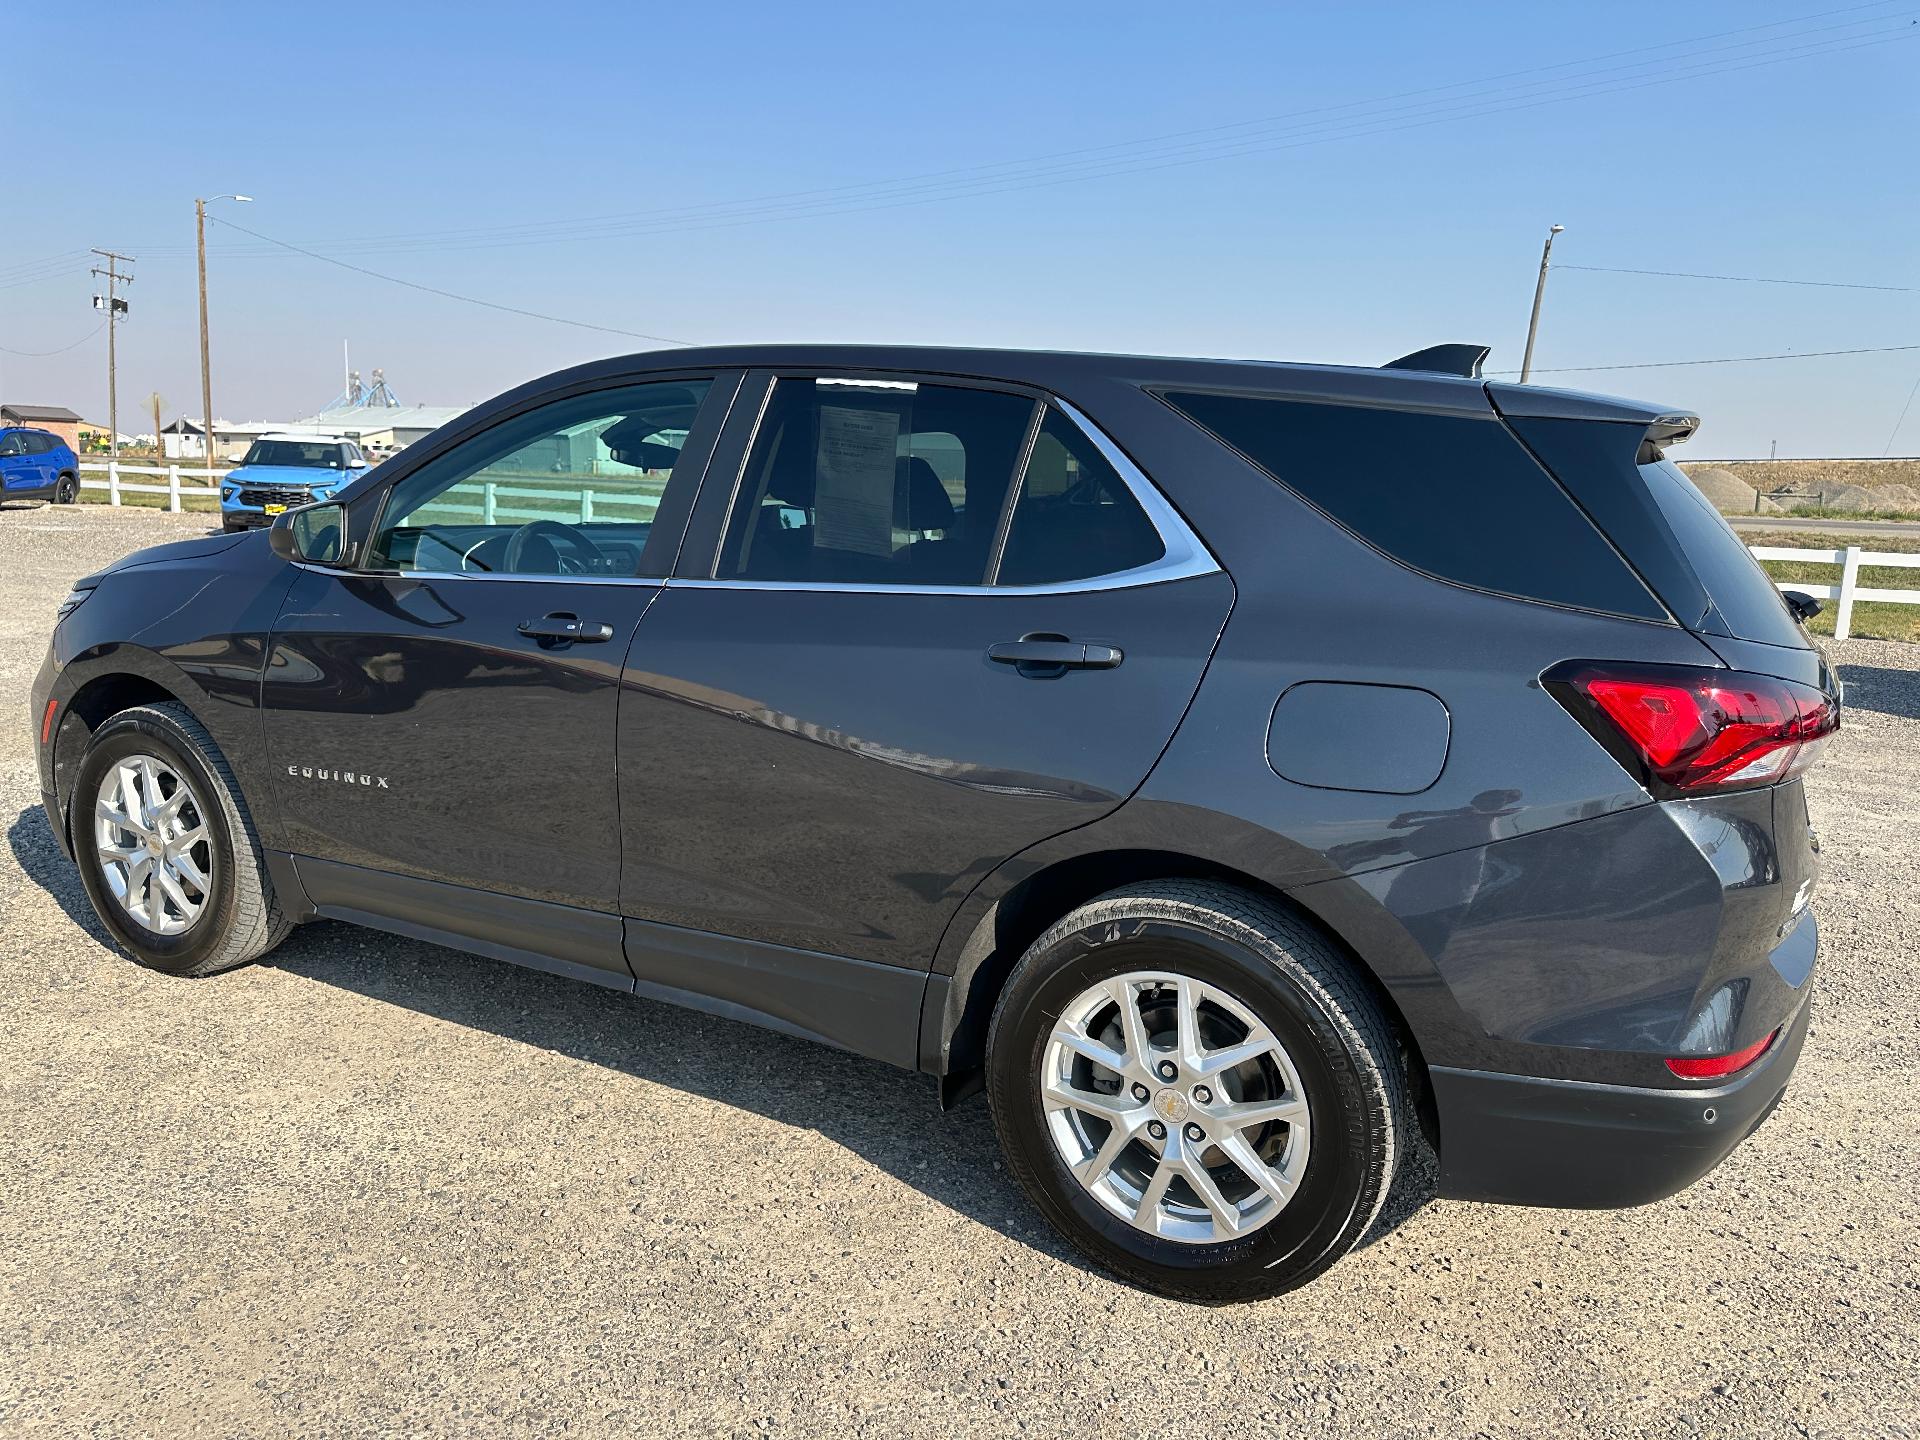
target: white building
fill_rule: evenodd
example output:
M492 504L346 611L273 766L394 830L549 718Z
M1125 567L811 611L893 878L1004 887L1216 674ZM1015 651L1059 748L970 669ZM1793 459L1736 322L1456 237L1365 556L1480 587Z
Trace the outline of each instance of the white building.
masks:
M303 419L288 421L214 421L214 448L216 461L238 460L254 440L265 434L352 439L365 449L390 450L413 444L464 412L466 407L405 406L358 406L324 411ZM169 459L202 459L204 427L198 418L180 417L163 428L165 452Z

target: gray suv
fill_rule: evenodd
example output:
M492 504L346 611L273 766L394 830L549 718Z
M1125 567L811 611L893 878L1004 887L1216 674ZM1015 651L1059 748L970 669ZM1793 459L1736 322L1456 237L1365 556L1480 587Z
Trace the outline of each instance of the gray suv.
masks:
M33 694L45 807L105 924L140 962L199 976L263 955L306 919L345 920L818 1039L937 1077L945 1105L986 1091L1014 1177L1073 1245L1138 1285L1202 1302L1256 1297L1305 1284L1361 1239L1422 1135L1446 1196L1553 1206L1634 1206L1680 1190L1721 1160L1779 1101L1808 1029L1817 853L1800 778L1838 722L1838 689L1789 603L1665 454L1696 422L1668 407L1485 381L1476 347L1438 347L1380 369L900 347L773 346L688 350L601 361L514 389L261 535L217 535L139 553L73 587Z

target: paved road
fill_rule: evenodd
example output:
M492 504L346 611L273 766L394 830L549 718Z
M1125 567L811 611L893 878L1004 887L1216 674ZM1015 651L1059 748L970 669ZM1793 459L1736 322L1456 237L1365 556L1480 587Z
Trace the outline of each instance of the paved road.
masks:
M420 944L330 925L306 927L267 963L203 982L168 980L111 951L37 810L24 696L66 581L133 545L193 531L204 520L89 510L0 513L0 800L10 840L0 865L0 1432L12 1436L661 1434L1211 1436L1914 1436L1920 1433L1920 1025L1914 935L1920 932L1920 649L1857 641L1838 646L1854 705L1812 792L1830 867L1819 904L1827 942L1817 1018L1799 1079L1776 1116L1726 1167L1681 1197L1632 1213L1576 1213L1399 1201L1392 1227L1305 1292L1261 1305L1211 1312L1153 1299L1082 1268L1031 1214L1000 1171L984 1110L939 1117L929 1081L805 1043Z
M1856 520L1804 519L1788 515L1728 517L1735 531L1792 531L1833 535L1857 541L1858 536L1874 539L1908 541L1920 537L1920 522ZM1912 550L1912 545L1888 546L1883 548Z

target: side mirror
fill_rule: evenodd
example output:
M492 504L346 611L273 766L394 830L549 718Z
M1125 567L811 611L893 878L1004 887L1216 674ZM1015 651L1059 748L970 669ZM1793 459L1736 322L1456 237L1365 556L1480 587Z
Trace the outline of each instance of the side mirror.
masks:
M1804 625L1809 620L1820 612L1822 608L1818 600L1802 592L1789 590L1782 592L1784 600L1798 622Z
M343 566L348 562L345 555L346 507L339 503L324 503L298 507L275 517L269 530L269 544L274 553L284 560L324 566Z

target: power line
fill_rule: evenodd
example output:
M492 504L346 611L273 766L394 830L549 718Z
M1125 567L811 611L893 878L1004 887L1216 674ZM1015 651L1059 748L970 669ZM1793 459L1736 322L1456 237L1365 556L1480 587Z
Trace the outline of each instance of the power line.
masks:
M104 319L98 325L77 340L68 345L51 350L36 352L18 350L7 347L0 347L0 351L10 355L31 358L42 358L65 353L74 349L98 335L108 322Z
M84 250L71 250L28 261L18 261L0 267L0 281L11 280L22 274L39 271L51 267L64 268L79 259L83 259L88 252Z
M1834 288L1897 293L1920 293L1920 287L1735 275L1716 274L1569 264L1561 264L1556 269L1605 273L1783 285Z
M460 294L382 273L319 253L260 233L210 214L209 219L227 228L236 230L268 243L353 272L429 294L502 312L595 331L649 340L669 345L686 346L693 342L537 312Z
M43 283L50 280L70 277L82 269L86 252L80 252L78 256L64 258L58 264L43 264L37 269L21 268L0 279L0 291Z
M1843 349L1814 352L1789 352L1773 354L1688 360L1583 366L1534 367L1534 373L1576 373L1760 362L1852 355L1908 352L1920 350L1920 343L1896 346ZM1486 372L1501 375L1518 375L1516 370Z
M1114 177L1407 130L1783 63L1810 55L1836 53L1920 34L1912 24L1794 44L1829 31L1895 23L1913 12L1896 12L1714 49L1739 50L1766 47L1759 54L1701 61L1712 49L1635 61L1630 64L1446 99L1391 106L1397 96L1350 102L1214 127L954 170L695 206L524 224L362 237L329 243L329 248L360 254L495 248L681 232L884 209ZM1882 3L1816 13L1750 30L1775 29L1833 15L1885 9ZM1576 68L1614 57L1608 55L1505 73L1510 77ZM1491 84L1502 76L1406 92L1406 97ZM1270 128L1282 121L1338 111L1362 112ZM1695 43L1682 40L1612 54L1643 54ZM1269 132L1191 141L1188 136L1263 129ZM1610 70L1644 73L1596 80ZM228 254L266 253L236 248ZM1553 87L1559 93L1527 94ZM1678 66L1665 74L1655 67Z

